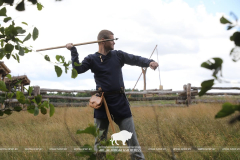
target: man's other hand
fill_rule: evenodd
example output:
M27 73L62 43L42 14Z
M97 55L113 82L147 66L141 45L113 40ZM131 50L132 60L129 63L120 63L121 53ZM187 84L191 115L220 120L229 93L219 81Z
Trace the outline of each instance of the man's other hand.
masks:
M156 62L150 62L149 67L154 70L158 67L158 63Z
M73 43L68 43L67 45L66 43L66 48L70 50L73 46Z

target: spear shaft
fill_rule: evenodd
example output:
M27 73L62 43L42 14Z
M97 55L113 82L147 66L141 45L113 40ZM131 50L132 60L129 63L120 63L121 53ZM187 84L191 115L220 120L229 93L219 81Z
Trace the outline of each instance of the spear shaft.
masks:
M103 40L93 41L81 43L73 44L73 46L86 45L87 44L98 43L108 41L118 40L118 38L114 38L116 39L107 39ZM55 49L64 48L67 46L65 45L61 46L55 47L40 49L36 50L37 52L42 51Z

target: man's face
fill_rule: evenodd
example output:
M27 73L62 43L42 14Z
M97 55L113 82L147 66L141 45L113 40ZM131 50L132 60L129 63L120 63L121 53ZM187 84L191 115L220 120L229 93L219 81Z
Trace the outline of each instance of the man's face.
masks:
M114 50L114 48L115 42L113 41L108 41L104 42L104 48L107 50ZM114 37L115 36L111 35L110 34L109 39L114 39Z

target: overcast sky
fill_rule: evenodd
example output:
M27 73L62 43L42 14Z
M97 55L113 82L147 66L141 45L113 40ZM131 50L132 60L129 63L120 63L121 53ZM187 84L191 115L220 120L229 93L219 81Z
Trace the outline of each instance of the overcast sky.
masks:
M115 49L124 51L131 54L138 55L149 58L155 46L158 45L159 62L161 83L165 89L181 90L184 84L190 83L194 86L199 86L203 80L211 79L212 72L200 67L202 62L214 57L218 57L223 58L223 74L224 78L230 81L240 81L240 73L239 75L240 62L234 63L229 55L230 50L234 47L234 43L229 40L230 35L236 30L227 31L225 26L220 23L219 18L224 15L233 21L229 14L232 10L240 19L240 13L239 8L240 4L240 0L205 0L201 1L197 0L150 0L146 1L136 0L121 1L103 0L102 1L96 0L83 1L75 0L63 0L60 2L53 0L40 0L44 7L42 11L38 11L35 6L28 5L25 12L19 12L9 7L7 15L11 16L19 26L23 21L28 23L28 31L32 33L33 27L39 28L39 38L35 41L30 41L26 44L32 45L35 50L45 48L64 45L67 43L78 43L96 40L100 30L105 29L111 30L119 40L115 42ZM95 85L93 74L89 71L79 75L76 79L72 79L70 74L63 73L61 77L57 78L53 64L46 61L42 55L48 54L53 62L56 55L64 55L67 60L71 59L70 51L65 48L59 49L41 52L41 54L35 52L27 54L21 58L19 63L12 59L8 60L4 58L3 60L10 70L13 76L22 75L27 75L31 81L31 85L38 85L42 88L65 89L74 89L83 90L95 89ZM141 67L125 65L122 70L124 76L125 88L133 88L141 72ZM153 71L148 67L147 74L147 89L159 88L159 74L158 70ZM78 46L79 59L81 62L86 55L95 53L98 49L98 44L89 44L91 45ZM218 83L214 86L236 86L240 87L239 83ZM143 89L143 81L142 77L136 88ZM157 62L157 51L151 57Z

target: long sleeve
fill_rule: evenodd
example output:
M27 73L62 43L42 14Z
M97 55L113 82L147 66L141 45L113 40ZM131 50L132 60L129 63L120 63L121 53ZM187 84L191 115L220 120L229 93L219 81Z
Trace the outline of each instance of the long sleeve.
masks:
M129 54L125 52L119 50L118 52L118 56L119 56L121 60L122 66L125 64L134 65L142 67L149 67L150 62L154 61L155 60L145 58L140 56L132 55L134 54Z
M80 66L75 66L74 63L75 62L79 64L81 63L79 63L79 59L78 55L79 55L77 51L76 47L72 47L71 49L71 53L72 67L76 69L78 73L78 74L83 73L90 69L91 67L91 60L90 56L85 57Z

